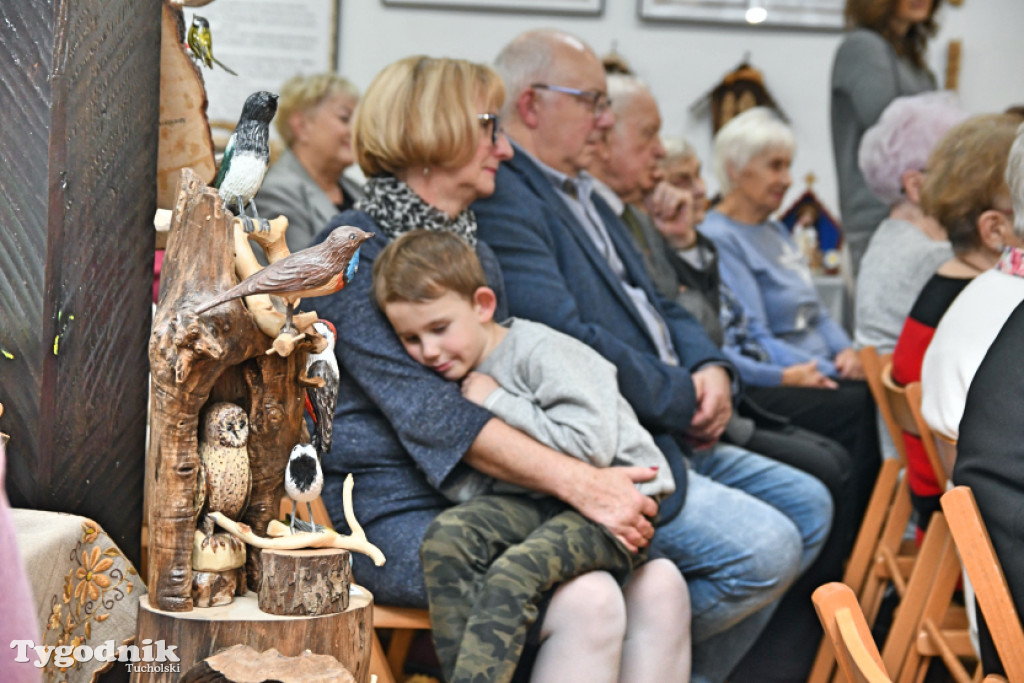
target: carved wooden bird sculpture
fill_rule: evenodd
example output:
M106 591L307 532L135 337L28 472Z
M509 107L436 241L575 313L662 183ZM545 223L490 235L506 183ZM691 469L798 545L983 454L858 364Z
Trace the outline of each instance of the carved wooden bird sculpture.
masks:
M362 243L374 235L352 226L340 226L332 231L325 241L294 253L271 264L247 278L239 284L197 308L195 313L200 314L218 305L240 297L258 294L269 294L281 297L286 303L286 321L281 332L293 330L292 318L296 304L303 298L321 296L334 293L342 289L356 273L358 266L358 252Z
M306 406L315 424L315 429L311 439L313 446L321 457L331 449L333 419L338 396L339 376L338 362L334 352L337 338L335 327L331 322L321 319L313 324L314 329L327 340L327 346L322 352L308 355L306 365L306 377L311 378L321 378L324 382L323 387L311 387L306 390Z
M201 16L193 15L193 20L188 32L186 40L188 46L194 57L212 71L214 63L230 74L237 76L237 73L213 56L212 37L208 20Z
M235 204L239 215L245 214L245 204L252 206L254 215L258 218L258 213L253 198L260 188L269 164L269 125L277 110L278 95L265 91L260 91L250 95L245 101L240 118L230 138L221 161L213 186L217 188L220 196L226 207Z
M252 476L247 452L248 422L245 411L236 404L225 402L218 402L209 407L203 419L198 445L198 452L201 464L194 504L204 515L202 522L204 532L210 535L213 531L213 521L207 515L211 512L220 512L232 520L239 520L247 507L251 489Z
M319 528L313 519L311 501L317 498L322 491L324 480L319 458L315 449L309 444L298 444L292 449L285 472L285 488L287 493L293 500L293 509L290 528L293 534L296 532L295 526L297 502L305 502L309 513L313 532L317 532Z

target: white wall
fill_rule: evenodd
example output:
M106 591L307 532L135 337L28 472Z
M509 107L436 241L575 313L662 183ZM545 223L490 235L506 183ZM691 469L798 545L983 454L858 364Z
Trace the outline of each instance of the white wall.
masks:
M790 118L799 143L793 170L795 182L787 203L804 190L804 176L811 170L817 177L816 190L829 207L838 210L829 121L829 83L832 57L841 37L838 33L796 31L640 21L635 0L605 0L602 16L588 17L383 6L381 0L341 0L339 47L340 71L364 89L383 66L401 57L419 53L490 62L505 43L524 30L551 26L569 31L588 41L600 55L617 43L617 50L650 85L661 106L665 133L689 137L707 162L711 136L710 117L693 118L688 111L690 104L716 84L749 50L752 64L762 70L768 88ZM929 47L929 60L941 83L944 79L946 43L953 37L964 40L959 89L966 108L972 112L1001 110L1012 103L1024 103L1024 80L1018 75L1024 62L1024 43L1018 34L1024 23L1024 3L1020 0L965 0L961 7L944 6L939 16L941 31ZM705 173L712 188L717 184Z

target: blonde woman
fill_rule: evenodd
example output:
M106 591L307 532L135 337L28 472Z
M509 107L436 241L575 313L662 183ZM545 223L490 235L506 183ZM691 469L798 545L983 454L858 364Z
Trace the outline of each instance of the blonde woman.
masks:
M341 174L355 162L351 141L351 123L360 94L349 81L333 73L298 75L288 80L280 89L276 127L287 148L270 169L257 196L258 203L267 217L288 216L289 222L286 240L291 251L305 248L335 214L351 208L362 195L358 184Z
M426 607L428 594L419 550L429 525L452 504L442 493L470 468L547 496L542 505L566 505L604 526L631 551L649 544L656 504L638 492L632 482L650 480L655 474L646 468L597 468L545 447L463 397L459 386L410 358L370 293L370 270L385 245L408 231L423 229L456 233L476 249L488 283L497 295L496 319L508 317L504 283L493 252L476 238L476 218L468 208L475 199L492 194L499 165L513 154L498 117L505 98L503 82L490 67L459 60L416 56L387 66L367 89L354 122L355 156L368 181L357 209L336 216L328 226L357 225L376 234L361 250L361 273L337 294L317 300L317 311L339 329L336 351L342 372L333 451L325 457L323 498L333 518L341 519L343 477L351 471L359 484L355 513L389 560L382 569L356 557L355 573L381 604ZM541 650L530 681L619 681L621 661L647 665L665 653L657 647L667 639L688 644L689 614L685 582L673 564L664 559L651 561L637 569L624 589L606 572L588 572L556 587L527 639ZM467 527L463 539L450 539L455 551L430 565L466 575L486 570L501 544L488 542L489 534ZM430 602L435 641L459 644L457 626L474 608L474 585L455 577L445 611L439 614ZM480 680L509 680L492 675L491 665L518 661L522 650L489 633L491 640L479 650ZM626 619L638 603L650 622ZM626 669L621 679L638 680ZM671 614L660 608L672 604Z

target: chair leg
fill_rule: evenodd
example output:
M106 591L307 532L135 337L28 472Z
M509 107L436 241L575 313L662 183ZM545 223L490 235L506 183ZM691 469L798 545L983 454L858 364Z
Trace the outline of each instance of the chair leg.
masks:
M411 629L405 629L397 628L392 631L391 640L388 647L387 654L387 662L396 681L402 681L404 673L404 663L415 631Z
M371 645L371 652L369 669L370 679L371 681L373 676L377 676L377 683L398 683L392 672L376 631L377 630L373 630Z

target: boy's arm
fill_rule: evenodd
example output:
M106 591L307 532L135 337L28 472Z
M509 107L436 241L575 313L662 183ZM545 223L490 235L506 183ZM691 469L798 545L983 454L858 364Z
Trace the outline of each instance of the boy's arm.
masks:
M554 449L600 467L609 467L617 455L619 431L619 394L615 367L596 352L577 340L535 323L516 321L512 334L518 334L517 353L494 356L479 369L486 373L490 369L500 385L478 402L498 417ZM463 395L473 401L480 392L467 391L472 387L472 378L467 378L463 385Z
M465 463L490 476L560 499L594 522L603 525L633 552L648 545L654 530L650 520L657 514L657 503L636 489L635 483L652 480L656 475L655 471L642 467L621 467L597 468L577 459L554 451L498 419L492 419L484 426L463 459Z

